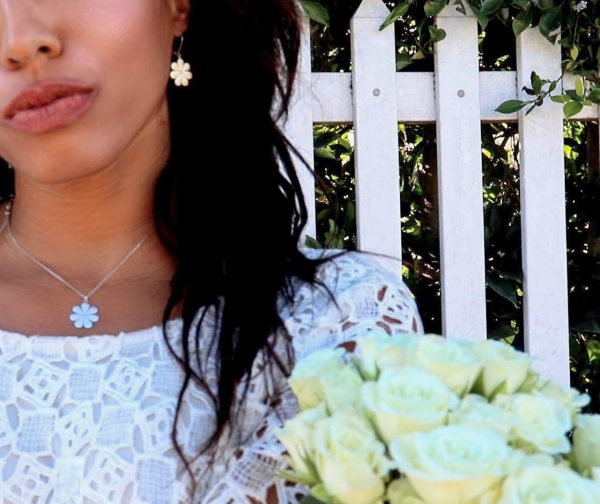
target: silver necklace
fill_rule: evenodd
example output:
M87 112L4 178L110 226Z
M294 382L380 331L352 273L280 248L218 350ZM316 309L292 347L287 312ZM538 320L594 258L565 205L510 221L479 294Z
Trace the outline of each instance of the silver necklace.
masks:
M89 329L100 320L99 308L89 302L89 298L98 291L113 274L131 257L152 234L152 229L103 277L97 285L86 294L75 287L65 279L46 265L40 261L24 248L17 240L11 228L11 223L12 199L7 204L4 211L5 219L0 231L0 234L6 227L12 242L19 251L57 280L76 293L82 298L81 304L73 306L69 318L73 323L74 327Z

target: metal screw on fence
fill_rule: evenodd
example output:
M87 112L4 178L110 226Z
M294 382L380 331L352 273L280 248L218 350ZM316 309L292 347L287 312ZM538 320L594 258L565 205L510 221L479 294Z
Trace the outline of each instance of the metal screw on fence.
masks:
M465 96L465 91L463 89L459 89L457 93L457 95L461 98Z

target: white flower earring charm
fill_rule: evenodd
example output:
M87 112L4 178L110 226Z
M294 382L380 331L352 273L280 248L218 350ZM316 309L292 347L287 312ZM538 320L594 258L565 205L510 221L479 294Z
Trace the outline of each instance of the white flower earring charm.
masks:
M181 37L179 48L176 54L177 58L177 61L172 63L171 66L170 78L174 80L176 86L188 86L189 82L192 78L192 74L190 70L190 64L185 62L184 61L181 56L181 50L183 42L183 35Z

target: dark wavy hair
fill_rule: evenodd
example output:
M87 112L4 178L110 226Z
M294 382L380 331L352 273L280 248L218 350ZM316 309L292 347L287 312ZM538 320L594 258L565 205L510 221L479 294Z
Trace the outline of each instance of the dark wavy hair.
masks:
M277 299L291 304L295 296L293 278L324 287L335 303L334 295L317 277L318 266L344 253L309 260L298 248L302 230L307 221L307 211L292 158L295 154L307 170L311 169L281 130L277 123L286 119L297 70L301 31L299 4L294 0L215 0L196 5L192 1L189 24L184 36L183 56L191 65L194 75L187 88L170 85L167 89L171 132L171 154L156 183L154 202L154 222L162 243L176 259L177 267L171 282L171 292L163 314L163 334L170 351L183 370L184 378L179 394L171 438L193 481L193 494L196 486L189 462L177 442L177 421L186 389L193 380L212 397L216 415L216 427L198 455L215 445L244 401L253 363L258 358L264 358L270 373L275 366L288 377L291 370L273 350L272 334L285 337L289 355L293 354L290 338L278 313ZM216 349L218 390L212 391L201 369L201 356L190 350L199 348L202 323L212 306L219 319L209 346ZM176 308L180 308L183 321L181 349L173 348L167 334L167 324ZM0 201L7 199L14 192L14 174L3 161L0 165ZM242 400L236 405L236 390L243 385Z
M294 0L217 0L192 6L183 52L195 75L188 88L168 87L171 130L171 156L157 183L155 201L155 221L164 244L179 261L172 282L172 292L164 312L163 333L175 307L181 306L184 323L180 363L184 371L184 380L177 403L176 419L179 413L184 392L192 379L203 387L213 400L218 424L203 450L215 445L245 397L253 363L259 357L289 376L290 368L274 353L270 335L284 333L289 351L294 353L276 306L279 295L289 304L295 298L293 278L328 288L316 277L317 268L324 262L342 254L336 254L326 259L308 259L298 248L302 229L307 221L307 211L291 154L295 154L310 169L277 124L286 118L295 80L301 35L299 3ZM210 307L215 307L220 321L209 346L217 349L218 390L214 394L201 372L201 355L190 355L189 348L199 348L200 328ZM171 439L191 475L190 467L178 445L175 420ZM236 389L245 384L241 403L235 404ZM198 314L199 322L195 330L192 323Z

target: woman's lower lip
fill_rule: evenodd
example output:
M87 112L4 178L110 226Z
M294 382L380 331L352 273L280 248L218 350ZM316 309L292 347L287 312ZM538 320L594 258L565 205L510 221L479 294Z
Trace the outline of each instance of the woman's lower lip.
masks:
M92 103L96 96L96 92L91 92L87 93L70 95L56 100L46 106L24 110L16 113L12 118L3 120L10 126L17 129L35 133L43 133L69 124L73 122L87 110Z

